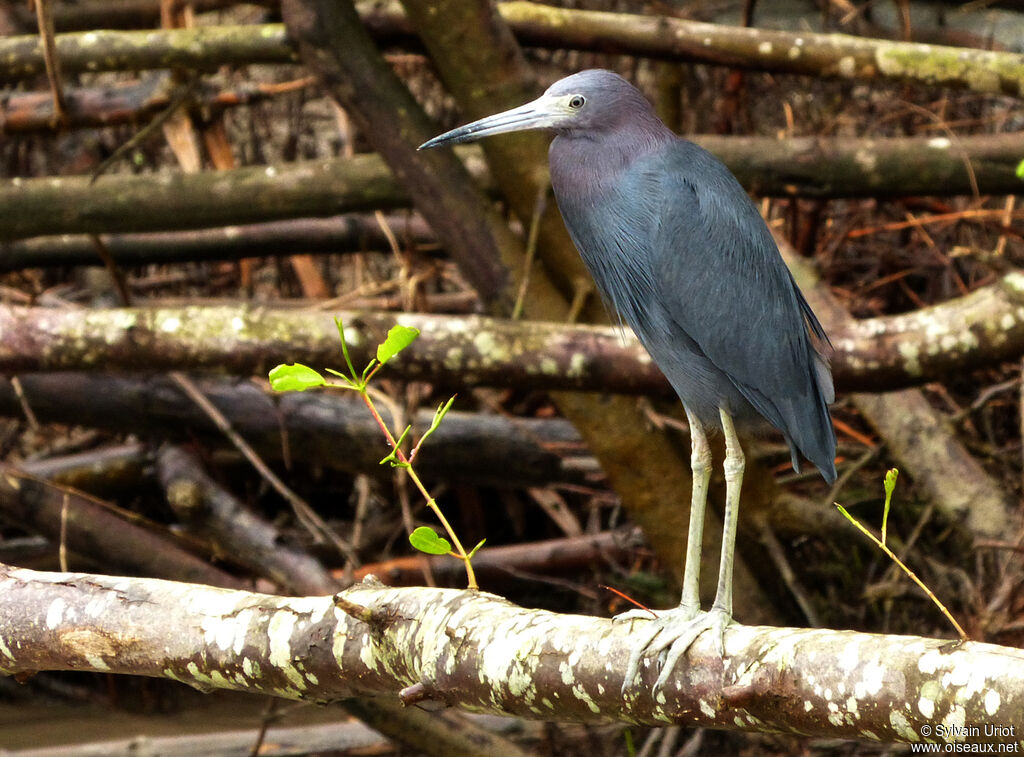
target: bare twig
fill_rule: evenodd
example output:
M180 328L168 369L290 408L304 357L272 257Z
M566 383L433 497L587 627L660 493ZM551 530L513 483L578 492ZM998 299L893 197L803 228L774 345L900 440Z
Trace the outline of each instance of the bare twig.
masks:
M346 559L356 563L358 559L350 545L338 536L323 520L310 505L287 486L266 464L249 444L238 434L224 415L214 406L188 377L179 372L170 372L170 378L196 403L273 488L290 503L299 522L318 540L325 540L333 545Z
M55 28L51 0L34 0L39 31L42 43L44 62L54 107L52 122L53 127L63 126L67 119L60 64L60 60L56 53L55 34Z

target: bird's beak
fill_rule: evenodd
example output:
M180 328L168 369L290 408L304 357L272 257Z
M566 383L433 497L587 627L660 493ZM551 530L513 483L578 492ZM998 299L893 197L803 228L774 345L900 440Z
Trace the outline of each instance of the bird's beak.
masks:
M475 121L442 134L420 145L419 150L427 149L443 145L450 145L473 141L488 136L504 133L554 127L562 123L571 113L563 102L564 98L543 95L536 100L516 108Z

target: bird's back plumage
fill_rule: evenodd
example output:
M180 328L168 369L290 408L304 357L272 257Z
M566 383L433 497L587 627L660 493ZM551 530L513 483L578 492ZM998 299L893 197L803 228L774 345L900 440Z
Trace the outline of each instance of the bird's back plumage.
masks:
M678 393L684 404L707 424L718 426L718 407L724 407L741 424L763 417L785 435L799 470L797 450L813 462L829 482L835 480L835 438L827 405L833 398L831 374L811 335L827 346L827 337L797 287L756 207L726 167L706 150L676 137L651 114L622 128L556 137L551 148L552 184L568 230L605 298L630 325Z

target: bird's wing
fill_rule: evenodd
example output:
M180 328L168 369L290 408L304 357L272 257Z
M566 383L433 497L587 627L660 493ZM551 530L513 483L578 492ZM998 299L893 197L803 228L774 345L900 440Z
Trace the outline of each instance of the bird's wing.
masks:
M811 345L808 331L825 340L824 331L801 295L757 209L735 179L717 159L695 145L680 140L651 171L664 185L659 193L663 199L651 231L652 267L660 298L674 321L764 417L791 436L800 424L804 406L818 414L832 389L827 366Z

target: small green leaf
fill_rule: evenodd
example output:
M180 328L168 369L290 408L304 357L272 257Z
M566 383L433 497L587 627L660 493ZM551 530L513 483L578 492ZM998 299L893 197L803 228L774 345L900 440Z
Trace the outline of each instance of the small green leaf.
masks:
M467 559L471 559L477 552L485 543L487 539L483 539L467 554Z
M282 364L277 366L269 372L269 378L271 386L274 391L301 391L325 385L326 381L320 373L309 367L301 364L287 365Z
M437 534L432 528L422 526L415 529L409 537L410 544L416 549L427 554L442 555L449 554L452 550L450 542Z
M1021 179L1024 179L1024 159L1018 165L1016 169L1016 176Z
M410 345L421 334L418 329L397 324L390 329L384 342L378 346L376 354L377 359L381 365L385 364L393 357Z

